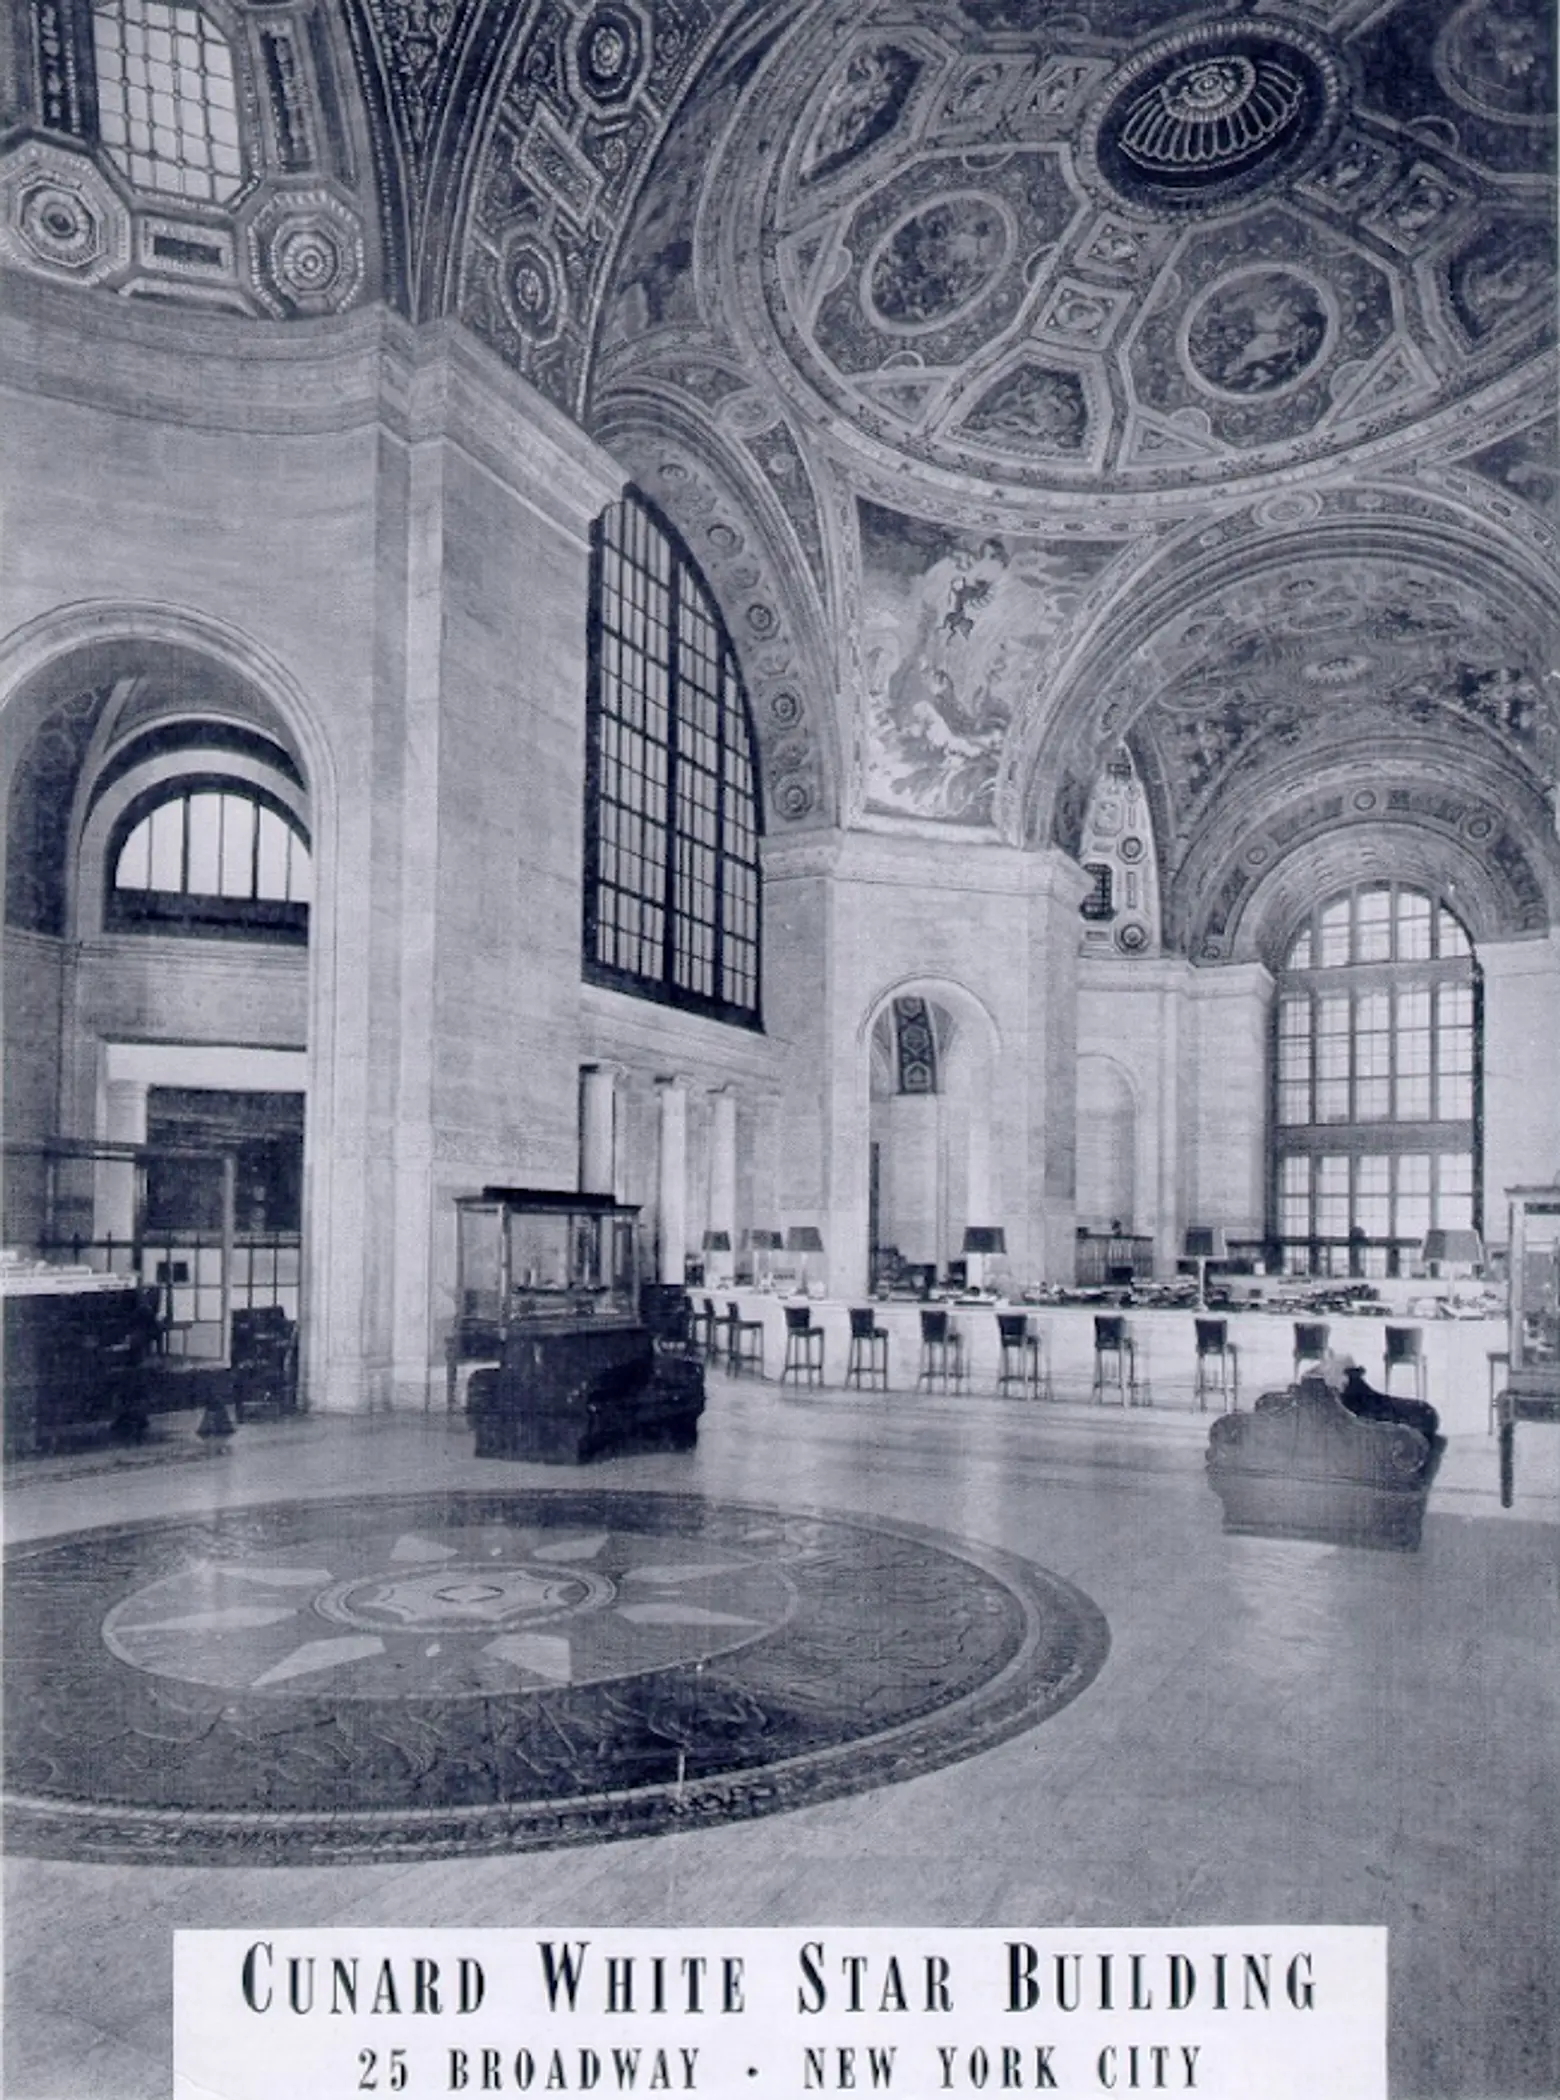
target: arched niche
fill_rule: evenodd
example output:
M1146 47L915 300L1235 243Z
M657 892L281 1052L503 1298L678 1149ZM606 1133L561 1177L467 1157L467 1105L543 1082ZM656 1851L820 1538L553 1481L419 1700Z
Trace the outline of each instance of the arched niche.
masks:
M869 1234L876 1268L892 1268L894 1260L946 1274L950 1263L961 1261L966 1227L1002 1223L992 1111L999 1046L995 1025L983 1004L960 985L929 978L901 983L874 1002L863 1033L869 1088Z
M1078 1061L1076 1152L1076 1206L1078 1225L1093 1232L1135 1231L1138 1186L1137 1161L1138 1098L1130 1074L1114 1059L1100 1053L1083 1053Z

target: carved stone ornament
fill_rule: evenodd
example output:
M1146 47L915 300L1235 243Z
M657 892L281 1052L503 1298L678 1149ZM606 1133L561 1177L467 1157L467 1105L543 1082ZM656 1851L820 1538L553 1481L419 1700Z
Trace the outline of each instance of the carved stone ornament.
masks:
M0 163L0 257L51 280L80 284L95 284L124 270L130 262L131 230L129 213L97 169L86 159L39 140L27 140Z
M254 292L266 310L279 318L311 316L341 312L352 304L362 289L365 276L364 232L355 214L327 191L311 190L279 194L268 199L248 225L247 247Z

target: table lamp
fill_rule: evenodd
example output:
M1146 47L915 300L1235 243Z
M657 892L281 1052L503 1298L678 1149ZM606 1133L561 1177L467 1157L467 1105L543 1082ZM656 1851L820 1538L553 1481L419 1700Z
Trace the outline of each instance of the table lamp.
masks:
M808 1284L807 1263L809 1255L823 1253L823 1243L820 1230L816 1225L795 1225L787 1229L785 1241L786 1251L801 1256L798 1280L798 1289L801 1294L806 1295Z
M1001 1226L983 1225L967 1225L963 1233L962 1252L966 1261L966 1276L968 1287L980 1290L984 1285L984 1258L1006 1253L1005 1232Z
M749 1228L744 1235L745 1244L753 1257L753 1280L759 1284L767 1282L770 1268L769 1256L784 1248L784 1236L780 1231L770 1228Z
M1183 1252L1185 1259L1196 1262L1197 1286L1196 1303L1200 1310L1206 1307L1206 1269L1210 1261L1223 1259L1227 1252L1225 1231L1220 1225L1188 1225L1184 1234Z
M702 1245L705 1257L705 1276L708 1283L730 1283L731 1232L723 1229L709 1229L702 1234Z
M1432 1279L1450 1275L1473 1275L1483 1269L1484 1252L1480 1235L1472 1229L1433 1228L1426 1232L1421 1251L1421 1264Z

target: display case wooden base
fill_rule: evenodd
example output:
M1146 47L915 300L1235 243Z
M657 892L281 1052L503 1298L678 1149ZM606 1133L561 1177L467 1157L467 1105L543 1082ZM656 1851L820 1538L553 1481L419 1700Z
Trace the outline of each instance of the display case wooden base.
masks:
M472 1373L467 1407L474 1428L476 1456L574 1465L628 1451L693 1449L705 1400L702 1365L682 1350L659 1345L650 1327L637 1323L593 1320L575 1325L549 1324L513 1328L505 1338L500 1366Z

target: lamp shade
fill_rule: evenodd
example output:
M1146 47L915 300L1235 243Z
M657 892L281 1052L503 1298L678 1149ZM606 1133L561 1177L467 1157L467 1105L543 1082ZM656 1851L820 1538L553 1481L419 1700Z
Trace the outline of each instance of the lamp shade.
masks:
M1485 1257L1480 1235L1472 1229L1432 1228L1426 1233L1421 1252L1422 1261L1426 1267L1445 1264L1467 1267L1481 1267Z
M789 1252L805 1254L823 1252L823 1242L820 1230L816 1225L803 1224L788 1227L785 1238L785 1249Z
M713 1229L703 1232L702 1243L704 1250L711 1252L730 1252L732 1247L731 1235L728 1231L721 1229Z
M774 1251L784 1248L784 1236L778 1229L764 1228L750 1228L745 1235L747 1246L756 1251Z
M963 1233L962 1251L964 1255L993 1255L1006 1253L1005 1232L1001 1226L986 1226L967 1225Z
M1227 1252L1224 1227L1215 1225L1188 1225L1185 1232L1183 1251L1185 1258L1195 1260L1221 1260Z

